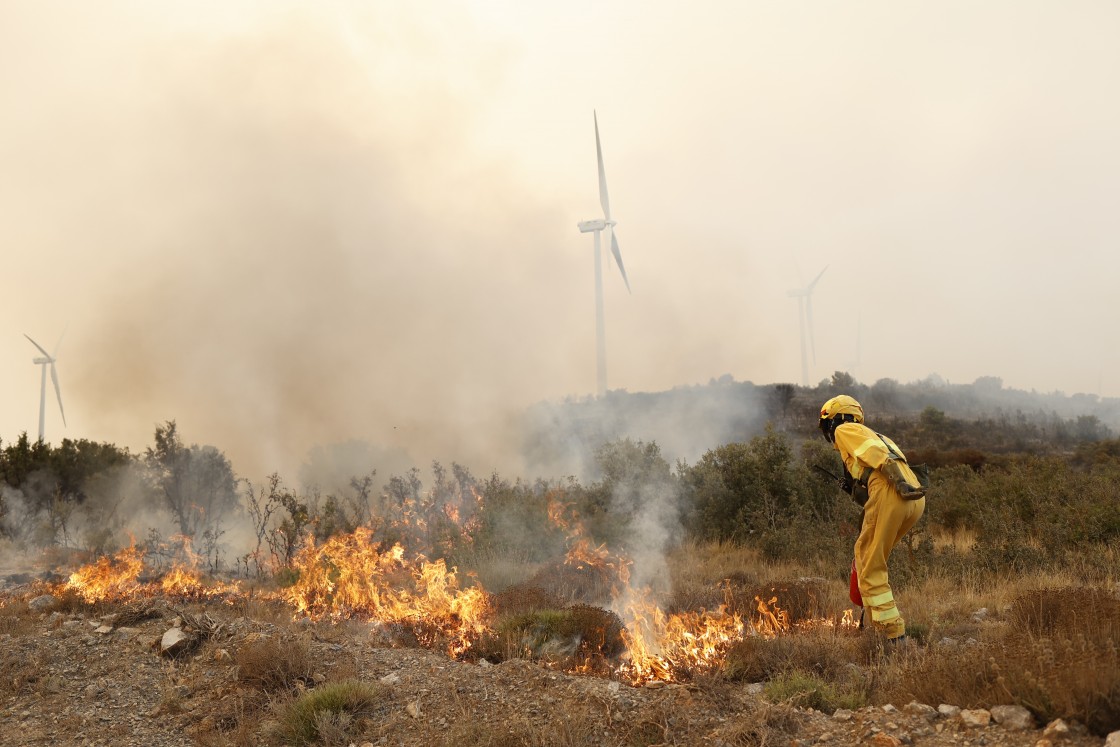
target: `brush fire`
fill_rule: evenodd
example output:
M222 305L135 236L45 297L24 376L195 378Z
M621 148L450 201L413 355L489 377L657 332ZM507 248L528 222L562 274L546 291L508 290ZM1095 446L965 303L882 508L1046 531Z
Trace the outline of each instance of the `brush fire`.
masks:
M381 543L366 526L316 542L309 538L292 560L285 576L291 582L277 590L252 589L247 581L220 581L200 571L200 561L185 542L177 560L166 570L154 572L144 549L134 544L79 568L54 591L75 594L87 604L134 602L159 598L233 605L249 597L287 607L293 616L324 621L358 620L369 623L372 636L443 650L453 658L467 661L520 656L573 672L601 674L634 684L681 681L719 668L728 648L750 636L775 637L799 628L818 626L855 627L849 610L840 618L801 614L795 623L777 593L756 594L749 600L725 582L722 602L702 609L667 611L651 589L631 586L632 560L590 540L572 508L556 500L548 505L551 522L565 534L566 551L563 560L544 568L525 583L497 594L488 593L476 578L447 565L445 561L409 553L401 543ZM549 627L568 610L580 623Z

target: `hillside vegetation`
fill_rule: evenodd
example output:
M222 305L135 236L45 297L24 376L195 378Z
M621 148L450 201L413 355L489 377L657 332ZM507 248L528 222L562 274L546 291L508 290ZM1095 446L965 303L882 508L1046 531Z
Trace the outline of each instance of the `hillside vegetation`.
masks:
M173 421L157 427L153 446L137 456L111 445L69 440L56 447L23 439L0 447L0 541L7 553L63 569L136 545L155 572L185 560L209 573L251 579L311 614L347 618L357 607L335 591L344 552L356 557L372 547L375 565L394 547L446 575L448 597L485 590L486 615L449 645L464 659L499 661L527 655L559 666L620 676L612 661L634 649L634 620L619 619L620 582L654 595L661 614L696 620L716 609L746 618L772 594L786 620L838 620L846 605L846 580L860 512L822 471L840 472L838 456L816 431L816 408L832 393L848 391L864 402L869 425L892 436L912 458L933 466L927 513L891 558L891 575L918 649L888 662L874 637L823 626L813 632L743 640L704 666L661 660L643 675L680 681L765 682L767 697L826 710L897 701L1024 705L1040 720L1075 719L1101 735L1120 728L1120 598L1116 595L1120 569L1120 443L1095 415L1015 411L966 417L920 401L921 388L858 385L837 375L832 383L809 390L785 385L753 390L768 399L762 430L714 444L694 459L669 462L657 441L626 438L568 444L587 449L588 475L559 477L475 476L467 466L439 464L378 480L375 466L332 489L289 487L278 474L260 484L238 479L219 448L184 444ZM411 626L410 645L426 645L438 637L433 630ZM554 646L557 639L581 642L572 648ZM324 586L309 590L318 573Z

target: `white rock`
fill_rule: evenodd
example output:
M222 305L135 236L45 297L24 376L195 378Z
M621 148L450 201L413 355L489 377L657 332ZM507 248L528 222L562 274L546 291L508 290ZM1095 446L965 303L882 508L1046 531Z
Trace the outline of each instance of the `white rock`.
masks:
M852 720L853 716L853 711L846 709L837 709L833 714L832 718L837 721L844 722L848 722Z
M1104 747L1120 747L1120 731L1114 731L1109 734L1105 740Z
M989 725L991 720L991 714L988 710L982 709L967 709L961 711L959 715L961 720L966 726L973 727L985 727Z
M1034 717L1026 708L1016 705L1000 705L991 707L990 712L992 720L1004 727L1013 730L1026 730L1035 728Z
M981 608L973 612L972 617L973 621L977 622L981 622L985 620L988 616L989 612L987 608Z
M380 678L379 680L382 684L389 685L395 685L399 683L401 679L399 673L394 672Z
M1056 739L1062 739L1069 735L1070 731L1070 727L1064 720L1059 718L1049 723L1045 728L1043 732L1043 737L1052 741Z
M57 598L49 594L45 594L29 600L28 604L28 608L32 610L40 610L50 606L57 602Z
M192 640L191 636L178 627L173 627L165 632L161 640L161 652L168 655L174 655L180 652L188 646Z
M958 706L946 704L940 704L937 709L938 713L944 717L951 718L958 716L962 710Z
M928 718L934 718L937 714L937 710L929 705L912 701L903 708L903 711L911 715L922 716Z

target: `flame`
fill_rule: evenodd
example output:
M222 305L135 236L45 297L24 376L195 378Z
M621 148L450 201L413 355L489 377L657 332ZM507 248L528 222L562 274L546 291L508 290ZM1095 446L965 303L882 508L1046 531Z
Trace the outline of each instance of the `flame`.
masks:
M351 618L370 620L375 627L404 626L422 646L442 645L453 658L461 657L487 629L489 606L487 593L475 582L463 588L457 568L448 568L444 559L430 560L421 554L407 555L402 543L386 546L374 540L374 530L362 527L349 534L335 535L318 545L310 539L295 555L291 567L297 581L270 598L289 604L295 614L334 621ZM550 498L547 510L554 523L568 534L565 564L579 568L609 569L617 583L614 608L625 626L621 634L626 650L620 662L611 663L619 677L630 682L679 681L719 667L729 647L748 636L772 637L815 626L854 628L857 624L850 609L840 618L822 618L791 623L790 614L779 605L778 595L755 596L751 613L736 612L730 587L725 588L725 602L714 609L667 613L656 602L652 589L629 587L631 560L587 539L571 506ZM145 551L134 544L112 556L105 556L73 573L65 586L75 590L85 602L124 601L157 594L194 599L237 596L241 588L205 577L198 569L201 559L191 551L189 540L175 537L181 548L174 554L186 560L177 562L157 582L143 583L139 580L145 568ZM567 665L572 672L593 672L592 661L582 660ZM448 503L442 507L449 519L460 519L459 507ZM405 512L413 528L424 526L417 514Z
M615 597L622 596L629 588L631 560L623 555L610 552L605 543L594 545L588 537L583 523L571 503L560 502L555 491L548 495L547 508L548 515L552 524L566 533L566 543L568 547L563 564L579 569L595 569L607 571L615 581L612 591Z
M654 680L671 681L682 675L710 669L718 664L729 646L743 638L747 627L739 615L730 613L724 604L711 612L706 611L666 614L652 599L652 591L646 589L633 595L624 606L623 619L628 622L622 636L628 650L627 661L620 669L620 673L634 682Z
M159 588L165 595L184 598L200 599L205 598L224 597L238 594L241 586L237 583L229 584L223 582L205 581L201 573L195 568L188 567L181 564L175 564L159 581Z
M143 562L144 552L133 543L112 557L102 556L95 563L84 566L70 576L65 588L74 589L83 600L89 603L100 601L120 601L130 599L140 587L139 578L144 566Z
M382 553L371 540L372 530L360 528L349 534L333 536L321 545L310 543L296 556L294 565L300 575L297 582L280 595L300 613L315 618L367 617L383 624L395 623L410 626L421 641L429 644L440 638L448 640L449 651L456 656L470 647L470 641L485 630L484 619L487 608L487 595L480 587L460 588L456 568L448 570L443 560L429 561L421 555L408 561L400 543ZM411 584L412 590L400 587Z
M773 596L766 602L760 597L755 595L756 607L759 616L755 629L757 633L771 637L790 631L789 613L777 606L777 597Z
M201 573L196 569L177 562L157 583L142 583L139 578L145 569L145 551L134 543L112 556L102 556L93 563L83 566L69 577L63 588L72 589L87 603L106 602L125 602L161 594L168 596L200 599L234 594L239 591L239 585L204 581Z

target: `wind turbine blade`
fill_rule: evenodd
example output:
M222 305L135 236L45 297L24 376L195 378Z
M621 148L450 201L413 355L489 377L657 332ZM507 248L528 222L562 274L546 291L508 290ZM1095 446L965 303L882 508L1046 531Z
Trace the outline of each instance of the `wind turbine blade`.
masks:
M57 358L57 354L60 348L62 342L66 335L68 328L68 324L64 329L57 342L54 351L54 355L50 356L53 358Z
M628 292L631 292L626 272L623 263L614 230L612 228L611 233L611 251L626 285Z
M816 283L820 280L824 273L828 269L827 265L810 284L806 288L806 293L811 293Z
M64 425L66 424L65 416L61 398L60 388L56 368L52 361L50 369L51 378L53 383L60 409L60 411Z
M599 181L599 188L600 200L604 213L605 219L609 221L610 217L609 199L606 182L604 162L603 159L597 122L597 114L593 112L595 125L596 147Z
M41 346L31 338L24 332L24 336L48 359L52 359L52 356Z

